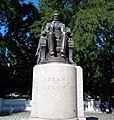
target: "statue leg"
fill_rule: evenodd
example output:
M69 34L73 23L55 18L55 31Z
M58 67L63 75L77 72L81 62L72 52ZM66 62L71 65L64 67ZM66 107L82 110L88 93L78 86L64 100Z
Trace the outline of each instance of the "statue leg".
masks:
M67 33L65 32L62 33L62 38L61 51L61 56L64 57L65 57L66 48L67 40Z
M55 52L54 54L54 45L55 47L54 43L55 45L54 40L54 33L52 32L51 31L48 35L48 47L50 55L50 56L54 56Z

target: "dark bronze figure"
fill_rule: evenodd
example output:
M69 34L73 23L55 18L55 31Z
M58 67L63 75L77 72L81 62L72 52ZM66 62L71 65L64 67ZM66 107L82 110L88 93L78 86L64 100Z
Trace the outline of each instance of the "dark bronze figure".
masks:
M54 61L61 62L67 62L74 63L72 59L73 57L73 53L74 41L72 39L72 34L70 28L67 27L59 21L59 12L57 11L55 11L52 16L53 17L53 21L51 23L47 23L45 27L42 27L41 35L40 38L36 54L37 58L37 64L41 63L50 62L56 62Z

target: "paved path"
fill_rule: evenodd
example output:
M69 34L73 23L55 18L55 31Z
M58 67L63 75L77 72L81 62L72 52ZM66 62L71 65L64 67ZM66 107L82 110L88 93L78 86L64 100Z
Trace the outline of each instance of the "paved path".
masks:
M99 113L93 113L85 112L85 117L86 115L87 120L114 120L114 112L113 114ZM0 116L0 120L21 120L22 118L26 118L24 119L29 118L30 114L30 112L21 112L19 113L14 113L8 116Z
M21 120L23 118L29 118L30 114L30 112L22 112L18 113L14 113L8 116L0 116L0 120Z

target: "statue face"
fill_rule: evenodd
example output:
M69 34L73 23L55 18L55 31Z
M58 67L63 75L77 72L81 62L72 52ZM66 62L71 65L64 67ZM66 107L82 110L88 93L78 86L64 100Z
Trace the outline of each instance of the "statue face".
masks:
M57 13L54 13L53 18L54 21L58 21L59 19L59 13L55 12Z

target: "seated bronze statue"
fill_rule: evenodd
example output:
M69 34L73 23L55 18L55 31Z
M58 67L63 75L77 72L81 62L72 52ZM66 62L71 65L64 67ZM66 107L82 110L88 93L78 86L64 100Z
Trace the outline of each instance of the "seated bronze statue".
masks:
M59 21L59 12L57 11L55 11L52 16L53 20L51 23L47 23L46 26L42 27L41 35L40 38L36 54L37 58L37 64L42 63L53 61L56 62L54 61L63 62L68 62L73 63L72 56L73 58L73 53L74 41L72 39L72 34L70 28L66 27L65 26L65 25L60 22Z

